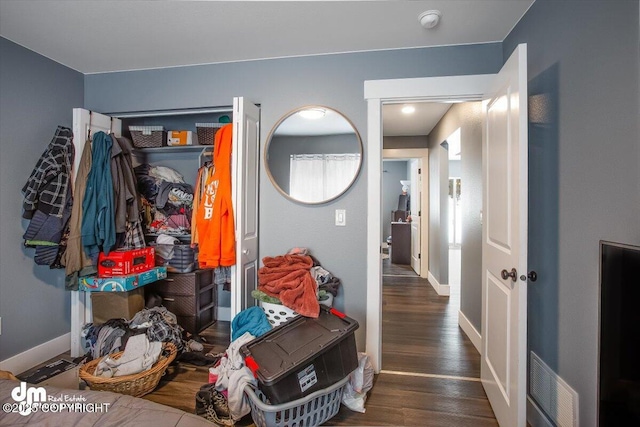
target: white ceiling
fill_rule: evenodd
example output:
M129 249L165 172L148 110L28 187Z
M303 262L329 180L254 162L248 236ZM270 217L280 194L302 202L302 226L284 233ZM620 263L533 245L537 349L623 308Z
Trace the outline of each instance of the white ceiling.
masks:
M383 121L383 132L384 136L405 136L428 135L453 104L447 103L419 102L408 102L400 104L385 104L382 111ZM405 114L401 112L402 108L408 105L415 107L415 112L410 114Z
M90 0L0 0L0 35L42 55L85 74L298 56L492 42L501 42L535 0L449 0L411 1L282 1ZM424 118L424 108L418 108L412 122L406 124L406 118L390 120L394 130L387 130L385 121L385 135L424 135L435 125ZM431 8L442 11L441 23L435 28L428 31L419 25L418 14ZM384 114L390 118L396 116L390 107Z

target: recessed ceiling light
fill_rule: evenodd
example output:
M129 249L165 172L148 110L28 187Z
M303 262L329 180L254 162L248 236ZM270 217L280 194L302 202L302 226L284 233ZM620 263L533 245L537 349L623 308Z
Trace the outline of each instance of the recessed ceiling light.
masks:
M438 10L427 10L419 15L418 19L422 27L429 29L433 28L438 25L439 21L443 14Z
M408 106L405 106L401 109L402 113L407 114L411 114L415 112L415 107L410 105L406 105Z
M299 115L304 118L309 119L318 119L324 116L326 112L326 110L322 108L307 108L309 109L302 110L298 112Z

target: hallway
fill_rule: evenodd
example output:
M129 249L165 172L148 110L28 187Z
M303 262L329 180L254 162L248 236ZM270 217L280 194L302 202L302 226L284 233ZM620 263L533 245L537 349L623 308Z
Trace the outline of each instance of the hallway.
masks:
M457 315L459 304L459 286L452 287L453 294L449 298L438 296L427 280L416 276L409 266L394 265L383 259L383 339L382 372L376 377L375 385L366 403L367 413L356 414L343 408L327 425L464 426L498 426L480 381L480 357L476 349L457 324Z

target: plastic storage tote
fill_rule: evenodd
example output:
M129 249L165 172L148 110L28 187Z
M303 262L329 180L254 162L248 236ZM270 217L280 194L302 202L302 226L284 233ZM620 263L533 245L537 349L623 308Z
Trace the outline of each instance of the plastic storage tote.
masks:
M245 358L246 366L250 368L258 380L258 386L261 392L265 394L271 404L280 404L301 398L328 387L347 377L358 366L357 353L354 332L359 326L357 322L336 310L321 305L319 318L299 316L283 324L264 335L242 346L241 351Z

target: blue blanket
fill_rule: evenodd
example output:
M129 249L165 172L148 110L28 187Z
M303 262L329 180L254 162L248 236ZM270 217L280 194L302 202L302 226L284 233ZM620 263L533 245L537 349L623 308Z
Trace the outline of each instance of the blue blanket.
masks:
M268 332L272 327L261 307L254 306L244 310L237 314L232 321L232 342L242 335L246 332L250 332L256 338Z

